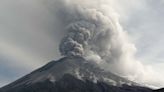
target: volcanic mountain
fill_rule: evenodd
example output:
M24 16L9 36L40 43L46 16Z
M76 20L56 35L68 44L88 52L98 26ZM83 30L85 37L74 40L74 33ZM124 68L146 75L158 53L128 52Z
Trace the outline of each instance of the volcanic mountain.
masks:
M57 61L52 61L46 65L29 74L18 80L0 89L0 92L152 92L152 90L151 89L139 86L140 85L136 83L128 80L124 78L118 76L110 72L105 71L99 67L99 66L92 62L90 62L81 57L65 57Z

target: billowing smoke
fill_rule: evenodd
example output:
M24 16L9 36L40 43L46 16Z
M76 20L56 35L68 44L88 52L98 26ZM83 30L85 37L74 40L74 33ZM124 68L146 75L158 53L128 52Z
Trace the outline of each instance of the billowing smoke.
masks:
M122 67L124 67L124 63L127 61L134 61L135 46L129 42L126 32L122 30L122 29L119 23L119 20L116 13L108 6L105 5L101 6L102 5L95 7L89 7L86 5L82 4L81 6L78 4L70 2L64 3L65 4L60 10L58 15L61 20L63 23L65 28L64 32L66 33L60 44L60 51L62 55L67 56L82 56L91 59L91 56L93 59L95 55L100 60L104 62L113 63L111 64L118 63L116 64L123 62Z
M88 8L74 5L72 9L67 11L65 10L66 15L64 19L67 20L68 24L66 24L66 30L67 34L66 35L61 42L60 47L60 51L62 55L69 56L84 56L89 53L87 52L92 52L98 55L102 58L108 57L110 56L111 58L120 56L122 52L121 50L122 46L122 44L121 40L125 39L123 38L125 37L121 37L121 34L124 34L122 30L118 29L118 23L116 19L109 15L105 14L105 11L100 10L102 9ZM114 60L109 59L112 61Z
M93 26L87 27L87 26L91 25L87 22L82 20L79 21L77 21L69 25L68 26L68 33L66 37L64 37L60 45L60 51L62 55L69 56L83 56L85 48L86 47L88 46L88 42L90 39L91 30L88 29Z
M56 0L56 11L57 17L61 23L62 27L60 31L61 31L63 37L60 43L59 49L61 54L61 55L69 57L72 56L81 56L91 61L96 61L101 67L102 65L104 69L109 70L121 76L126 77L133 81L135 81L149 85L152 85L154 82L154 85L160 85L154 81L156 77L153 76L157 74L148 66L145 66L139 61L134 58L136 50L135 45L130 42L128 37L126 31L124 31L120 25L119 21L119 17L117 13L115 12L113 8L110 7L110 4L103 3L102 4L103 0L94 0L88 1L84 0Z

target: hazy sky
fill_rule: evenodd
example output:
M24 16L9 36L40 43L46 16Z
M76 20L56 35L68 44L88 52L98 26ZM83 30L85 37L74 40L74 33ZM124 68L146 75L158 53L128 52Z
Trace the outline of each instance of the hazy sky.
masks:
M56 37L59 33L54 32L55 29L57 29L57 24L55 27L55 17L52 11L47 6L48 0L0 0L0 87L15 80L26 74L50 61L55 59L59 59L60 56L58 52L58 42L56 42ZM146 65L150 65L153 69L164 75L164 47L163 49L164 41L164 11L164 0L125 0L119 1L121 0L117 0L112 5L115 6L115 10L120 14L120 20L123 27L129 34L131 41L135 44L137 48L137 52L136 57L140 60Z

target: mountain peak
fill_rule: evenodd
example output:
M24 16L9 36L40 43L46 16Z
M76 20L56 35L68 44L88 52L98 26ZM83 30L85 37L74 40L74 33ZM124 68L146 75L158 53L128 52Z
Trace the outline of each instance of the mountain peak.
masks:
M14 82L0 89L0 92L1 92L2 89L2 92L26 92L24 91L18 91L20 90L27 89L27 87L31 87L41 85L46 87L47 83L52 86L61 84L60 83L60 82L64 82L64 83L68 81L69 78L70 80L68 83L73 86L71 83L71 81L84 84L90 82L88 83L92 83L92 85L96 85L99 83L104 83L107 85L119 87L121 87L125 84L131 86L138 85L138 84L123 78L116 75L110 72L105 71L102 69L97 65L92 62L90 62L86 60L82 57L76 56L73 57L65 57L57 61L52 61L50 62L46 65L38 69L33 72ZM54 92L58 92L60 91L56 91ZM31 92L33 91L28 91ZM40 91L43 92L45 91ZM14 90L16 91L13 91Z

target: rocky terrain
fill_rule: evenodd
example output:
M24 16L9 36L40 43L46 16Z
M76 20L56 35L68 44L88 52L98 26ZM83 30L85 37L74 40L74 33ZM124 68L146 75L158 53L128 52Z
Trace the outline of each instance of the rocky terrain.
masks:
M66 57L57 61L53 61L44 66L37 70L12 83L8 85L1 88L0 92L154 92L163 92L163 89L157 90L153 90L149 88L138 86L140 85L136 83L123 78L116 75L110 72L105 71L97 66L96 64L87 61L83 58L79 57Z

